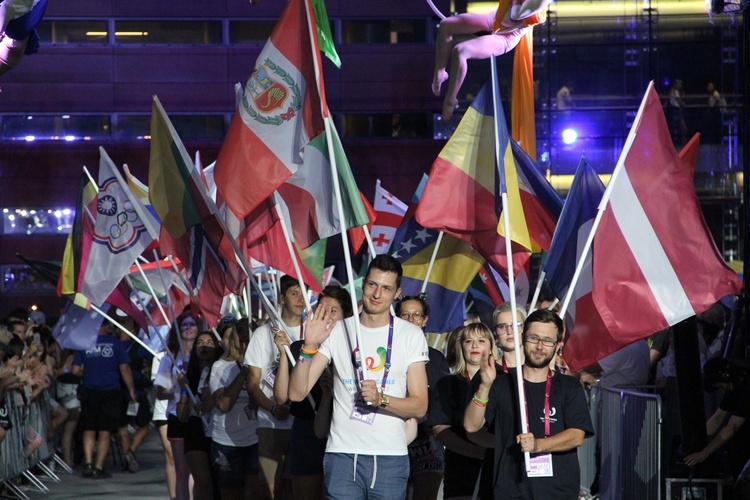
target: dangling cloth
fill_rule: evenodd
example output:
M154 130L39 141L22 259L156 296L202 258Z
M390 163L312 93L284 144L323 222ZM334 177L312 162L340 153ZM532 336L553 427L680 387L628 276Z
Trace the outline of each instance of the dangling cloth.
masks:
M528 29L515 48L511 95L511 136L535 162L537 158L535 124L533 63L533 29Z
M48 0L40 0L29 12L9 22L5 30L5 35L12 39L20 41L29 38L24 54L29 55L37 52L39 47L39 37L35 28L41 21L45 12Z

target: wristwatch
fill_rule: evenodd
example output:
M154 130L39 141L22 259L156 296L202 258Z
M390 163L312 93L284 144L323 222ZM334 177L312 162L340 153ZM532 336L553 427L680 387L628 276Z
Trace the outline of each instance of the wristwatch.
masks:
M389 396L383 393L381 393L381 402L379 406L382 408L386 408L390 403L390 400Z

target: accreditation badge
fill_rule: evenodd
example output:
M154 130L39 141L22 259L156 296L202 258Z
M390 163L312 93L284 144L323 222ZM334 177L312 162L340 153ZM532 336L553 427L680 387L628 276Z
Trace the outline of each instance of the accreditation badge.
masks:
M548 453L546 454L534 455L530 457L530 469L527 474L528 477L553 477L552 455Z

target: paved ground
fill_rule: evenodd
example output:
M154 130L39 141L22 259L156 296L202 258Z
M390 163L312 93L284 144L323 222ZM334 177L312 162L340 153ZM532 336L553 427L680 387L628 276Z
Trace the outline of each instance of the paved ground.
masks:
M137 458L140 468L139 472L133 474L126 472L122 472L122 465L113 463L111 454L106 467L112 474L112 479L95 480L82 478L80 468L76 469L72 475L67 473L58 466L56 472L61 482L55 482L48 478L44 478L43 482L50 492L43 493L29 487L24 487L24 492L32 499L73 499L88 498L133 499L168 499L164 475L164 460L161 445L156 430L152 429L144 444L137 452Z

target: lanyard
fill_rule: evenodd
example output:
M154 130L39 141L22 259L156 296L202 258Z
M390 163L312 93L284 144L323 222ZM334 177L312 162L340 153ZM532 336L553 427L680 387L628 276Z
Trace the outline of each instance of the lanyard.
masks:
M305 339L304 332L304 321L301 321L300 324L300 331L299 340L303 340Z
M502 369L505 374L509 373L508 372L508 369L506 361L503 356L502 361Z
M549 437L551 435L550 414L550 396L552 384L552 379L553 373L551 368L548 373L545 385L544 415L544 421L545 437ZM524 393L526 405L525 410L528 424L530 427L530 421L528 413L528 401L525 388L526 382L524 378Z
M389 331L388 335L386 357L383 376L381 384L381 393L383 393L385 389L388 375L390 370L394 325L394 318L391 314L389 317ZM356 353L356 365L360 387L361 387L364 381L364 374L362 368L362 349L357 342Z

